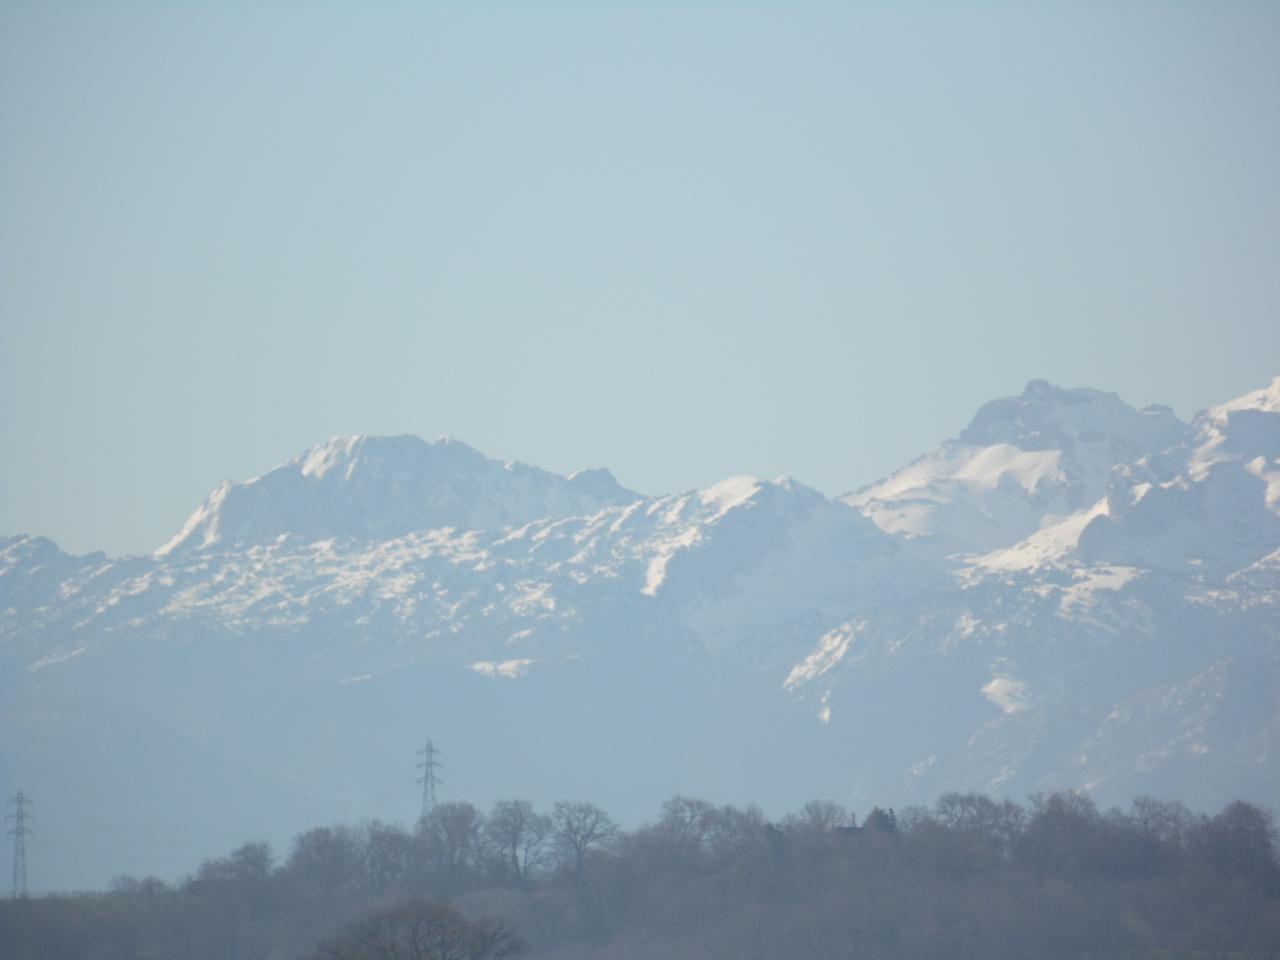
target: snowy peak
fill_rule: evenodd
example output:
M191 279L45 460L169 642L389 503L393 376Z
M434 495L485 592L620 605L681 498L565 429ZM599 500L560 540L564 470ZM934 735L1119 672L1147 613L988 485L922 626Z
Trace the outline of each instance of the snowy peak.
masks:
M827 500L821 493L786 476L770 481L748 475L735 475L697 492L698 503L713 514L713 518L720 518L736 508L753 506L781 514L807 512Z
M1203 479L1215 464L1242 460L1255 462L1252 470L1258 475L1275 473L1275 460L1280 457L1280 377L1276 377L1269 386L1200 412L1194 420L1198 433L1188 466L1189 473L1195 479Z
M336 471L341 473L344 480L351 481L360 473L399 472L409 475L448 464L456 467L475 469L482 467L487 459L472 447L448 437L441 437L432 444L412 435L377 437L347 435L331 437L326 443L318 445L285 466L298 465L302 476L319 480Z
M1114 394L1091 389L1068 389L1055 386L1043 380L1031 380L1020 396L997 399L985 404L958 438L960 443L981 446L1005 443L1026 451L1045 450L1071 451L1079 444L1110 443L1119 455L1137 455L1166 448L1185 438L1187 427L1166 407L1155 404L1137 411Z
M1190 429L1166 407L1152 406L1137 411L1113 394L1090 389L1066 389L1033 379L1020 396L1003 398L984 404L961 435L885 479L843 498L888 532L907 536L935 538L946 550L982 552L1010 546L1038 530L1092 504L1105 494L1112 469L1185 441Z
M366 540L386 540L419 530L453 527L461 529L498 529L542 518L586 514L639 499L639 495L622 488L607 470L584 470L568 478L516 462L495 462L466 444L445 436L431 443L414 436L373 437L337 436L269 472L241 483L225 482L215 489L174 538L157 551L159 555L217 545L266 542L287 534L304 538L349 537Z
M1245 394L1235 399L1208 409L1202 413L1201 417L1217 420L1225 420L1231 413L1243 411L1258 411L1268 413L1280 413L1280 376L1276 376L1267 386Z
M1108 493L1109 516L1096 518L1082 533L1079 545L1082 558L1126 561L1196 575L1212 572L1224 573L1246 567L1280 547L1280 377L1268 386L1202 412L1196 419L1197 433L1183 445L1117 474Z
M1040 531L1013 546L976 559L978 566L991 569L1031 569L1048 565L1116 563L1151 568L1197 579L1226 575L1254 564L1280 547L1280 377L1269 386L1202 412L1195 419L1196 430L1178 445L1114 469L1104 498L1088 509Z

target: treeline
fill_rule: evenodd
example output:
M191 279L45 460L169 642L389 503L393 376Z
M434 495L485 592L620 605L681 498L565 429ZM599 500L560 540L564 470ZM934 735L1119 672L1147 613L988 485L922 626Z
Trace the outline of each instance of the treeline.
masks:
M104 894L44 897L0 904L0 952L6 960L168 960L254 960L507 957L520 950L528 957L685 960L769 958L936 958L940 960L1051 958L1280 958L1280 862L1275 825L1268 811L1239 801L1210 817L1193 813L1180 803L1143 798L1123 810L1101 811L1083 794L1034 795L1026 806L973 794L946 794L931 808L872 811L860 825L838 805L818 801L774 824L754 808L720 807L680 796L665 802L655 823L624 832L604 811L588 803L559 803L545 813L520 800L497 803L486 815L468 803L442 803L412 829L380 822L313 829L298 836L279 862L267 844L252 843L204 864L179 884L121 876Z

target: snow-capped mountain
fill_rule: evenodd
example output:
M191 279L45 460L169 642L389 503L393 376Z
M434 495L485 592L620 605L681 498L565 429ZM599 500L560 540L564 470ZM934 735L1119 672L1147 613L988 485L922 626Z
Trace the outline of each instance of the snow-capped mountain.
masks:
M1020 396L997 399L982 407L961 435L884 479L840 499L862 511L886 532L937 540L944 549L955 551L987 550L1015 543L1041 528L1093 504L1105 494L1112 468L1164 450L1185 440L1189 429L1167 407L1149 406L1136 411L1114 394L1088 389L1062 389L1034 379Z
M607 469L583 470L566 478L522 463L492 461L464 443L444 436L431 444L413 436L381 437L337 436L290 461L243 483L222 482L188 519L180 531L156 552L161 555L214 545L263 543L283 534L306 538L341 537L378 541L425 529L495 529L543 518L591 514L606 506L633 502L641 497L621 487Z
M1280 381L1279 377L1268 387L1197 414L1192 430L1180 444L1117 466L1109 477L1105 497L1061 521L1050 523L1024 541L978 559L980 566L1010 570L1069 564L1110 562L1177 573L1200 582L1242 570L1280 547Z
M69 556L41 537L0 538L0 777L46 799L42 817L75 821L84 780L92 779L103 820L170 822L199 857L215 850L212 832L189 824L224 821L217 834L283 835L328 819L412 814L412 752L426 735L445 748L458 799L590 797L625 818L640 819L673 792L791 807L817 794L857 806L924 801L952 788L1020 795L1033 790L1084 786L1106 801L1155 792L1210 805L1238 795L1265 801L1280 789L1280 381L1180 423L1166 408L1131 409L1112 394L1031 383L1022 395L985 405L962 436L862 493L834 501L793 480L734 477L702 490L650 498L625 490L604 470L567 477L489 459L457 441L339 437L247 483L221 485L163 549L143 557ZM120 873L127 846L110 834L51 838L63 883L101 883L84 845ZM230 782L246 800L230 815L219 800Z
M946 751L926 749L907 777L996 786L1012 780L1045 784L1064 777L1107 796L1133 795L1157 782L1185 797L1214 797L1206 782L1220 776L1236 791L1246 770L1270 791L1280 784L1280 766L1274 758L1280 731L1280 522L1280 384L1277 378L1269 387L1200 413L1180 443L1112 468L1104 496L1063 519L1042 521L1042 527L1014 545L954 558L955 589L935 596L931 607L903 618L860 617L825 634L787 679L788 687L817 699L826 718L833 704L857 696L869 677L889 672L906 657L951 663L1001 714L965 730L968 739ZM973 707L960 683L941 694L953 696L957 713Z
M1280 381L1278 377L1269 387L1208 410L1196 417L1196 434L1189 441L1159 457L1147 458L1117 473L1107 494L1107 509L1082 531L1078 546L1081 556L1199 574L1209 571L1222 576L1246 567L1280 547Z
M576 517L548 518L495 530L431 529L383 540L282 535L268 541L111 560L100 554L71 558L43 538L19 537L0 540L0 622L8 648L41 650L41 666L134 644L142 637L233 632L240 635L339 630L361 643L370 666L384 653L397 663L472 658L475 662L536 661L575 653L551 637L589 625L617 633L610 621L620 608L640 625L675 619L684 646L717 652L743 666L767 659L782 664L815 623L838 619L852 606L876 607L929 589L944 576L939 562L922 562L856 512L786 477L773 482L739 475L700 491L634 501Z

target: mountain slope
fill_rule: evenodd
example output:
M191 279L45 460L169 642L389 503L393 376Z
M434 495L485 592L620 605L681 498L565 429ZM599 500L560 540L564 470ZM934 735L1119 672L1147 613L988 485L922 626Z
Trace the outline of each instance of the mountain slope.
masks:
M903 677L902 661L953 664L955 683L942 683L929 700L953 716L974 715L973 725L946 750L919 744L920 758L905 778L989 788L1047 789L1070 783L1114 796L1148 790L1155 782L1189 800L1208 803L1220 796L1219 778L1238 792L1248 782L1260 797L1280 788L1280 765L1275 760L1280 721L1280 520L1275 488L1280 472L1280 378L1267 387L1199 414L1188 437L1173 447L1115 466L1101 499L1003 549L956 558L953 590L937 593L928 609L891 617L861 616L824 635L793 668L786 686L812 703L827 722L851 701L862 704L869 676L884 690L884 675ZM979 725L980 699L1000 710ZM918 676L909 678L913 694L922 686Z

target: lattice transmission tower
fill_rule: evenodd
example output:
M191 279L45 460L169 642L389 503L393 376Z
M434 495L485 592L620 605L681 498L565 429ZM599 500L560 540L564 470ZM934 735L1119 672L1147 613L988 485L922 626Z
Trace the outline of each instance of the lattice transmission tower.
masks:
M28 896L27 880L26 846L25 837L32 832L25 822L30 815L26 810L32 803L20 789L17 794L8 804L17 808L15 813L6 815L5 820L14 820L14 827L7 832L14 837L12 875L12 897L17 900Z
M436 789L445 782L438 776L437 770L443 766L438 759L439 752L434 746L433 742L429 739L424 747L417 754L423 758L416 766L424 772L418 782L422 785L422 807L421 816L426 817L434 806L436 802Z

